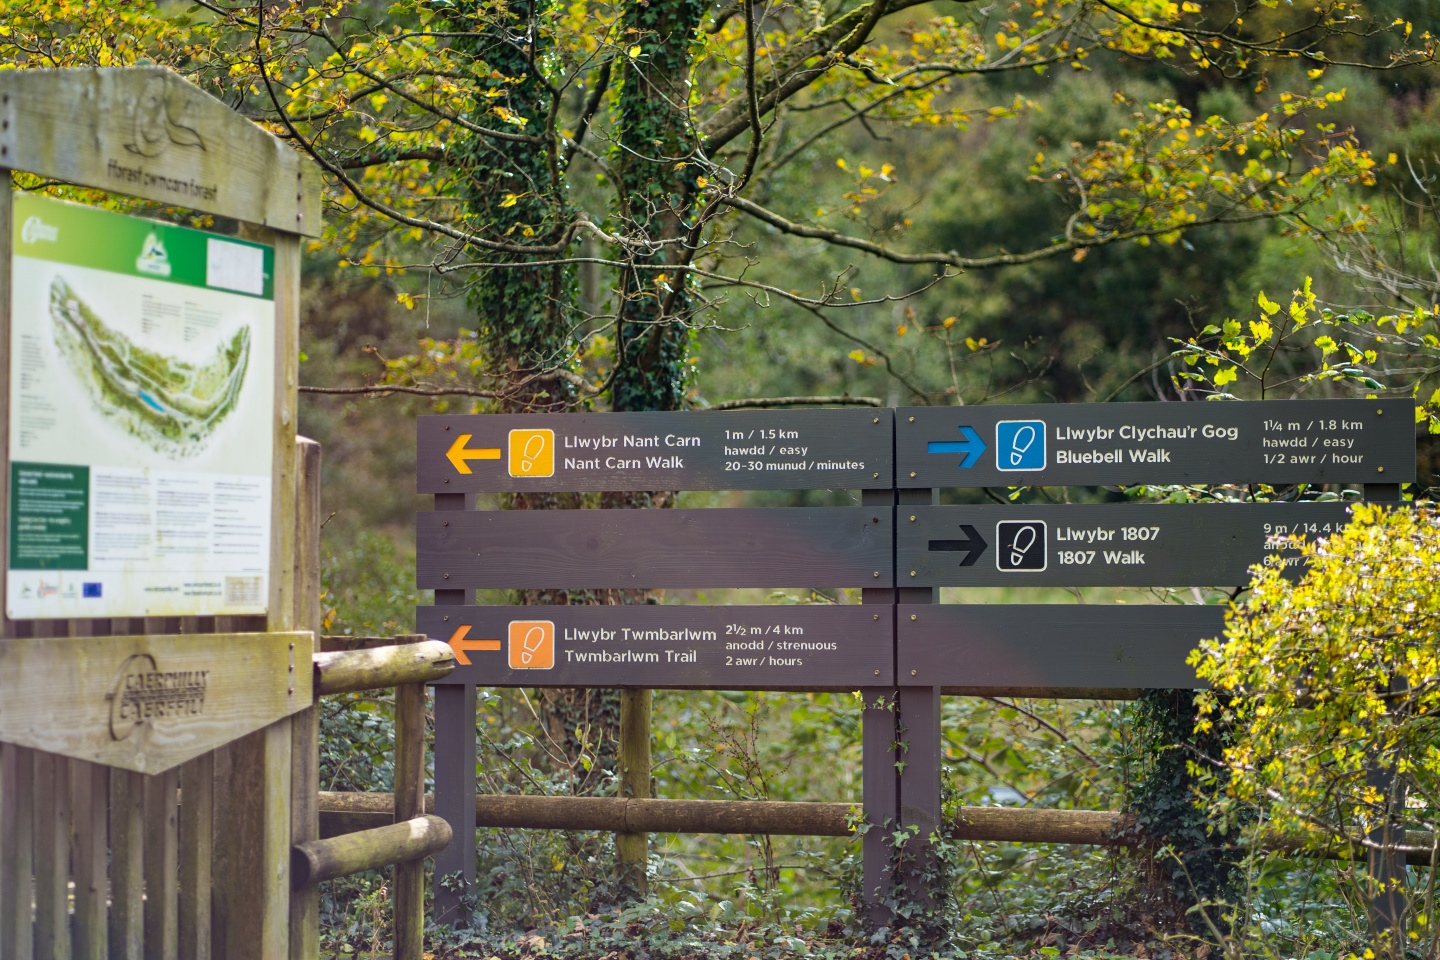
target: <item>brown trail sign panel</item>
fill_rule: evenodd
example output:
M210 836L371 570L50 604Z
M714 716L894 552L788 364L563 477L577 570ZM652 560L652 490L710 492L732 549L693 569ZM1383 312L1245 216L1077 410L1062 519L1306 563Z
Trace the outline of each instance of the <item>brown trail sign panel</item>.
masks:
M835 489L887 489L891 486L893 419L889 411L841 410L448 415L419 417L417 431L417 492L425 493L565 491Z
M970 604L901 606L897 621L897 673L900 684L1011 688L1186 688L1200 685L1185 659L1200 641L1221 635L1226 607L1189 605Z
M1311 540L1340 531L1349 521L1350 506L1337 502L1316 503L1218 504L1106 504L927 506L903 508L897 524L898 579L904 586L1234 586L1249 583L1251 565L1283 563L1297 574L1302 573L1300 550L1287 544L1291 536Z
M671 689L782 690L847 690L893 683L892 618L889 606L820 605L748 606L635 605L631 606L494 606L417 608L417 631L450 642L462 664L441 683L487 686L637 687Z
M896 484L924 488L1041 485L1193 484L1396 483L1414 480L1414 400L1301 400L1174 403L1056 404L900 408L896 412Z
M421 589L569 587L588 588L889 586L892 557L892 517L889 511L864 508L726 509L502 511L429 512L417 514L417 584Z

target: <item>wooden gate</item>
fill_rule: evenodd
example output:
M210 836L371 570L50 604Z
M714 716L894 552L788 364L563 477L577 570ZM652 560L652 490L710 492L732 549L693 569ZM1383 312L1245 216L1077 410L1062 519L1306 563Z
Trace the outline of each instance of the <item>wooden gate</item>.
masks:
M320 225L320 181L315 165L174 73L150 68L12 71L0 76L0 377L4 445L6 613L0 645L0 958L279 958L317 955L318 915L314 889L291 896L291 845L318 838L316 725L312 657L319 619L319 446L295 436L301 236L316 236ZM119 260L105 237L86 236L94 263L65 268L83 279L86 269L138 270L136 283L191 284L192 299L144 301L138 331L183 322L186 342L224 326L203 298L213 293L253 297L257 320L217 350L214 370L193 356L158 357L143 337L105 327L106 301L88 302L78 281L53 281L47 297L55 344L28 335L30 274L12 275L12 263L36 264L85 235L96 210L11 192L12 171L212 214L218 230L210 234L126 217L151 233ZM16 456L16 451L85 444L95 422L109 423L115 449L141 437L157 452L155 464L101 464L107 439L67 457ZM268 473L231 485L222 469L203 474L203 496L167 465L222 456L270 463ZM104 400L82 413L44 398L66 375ZM233 577L220 569L247 550L265 558ZM96 560L126 552L166 561L131 564ZM199 267L185 263L181 248L197 250ZM55 357L79 358L63 375Z

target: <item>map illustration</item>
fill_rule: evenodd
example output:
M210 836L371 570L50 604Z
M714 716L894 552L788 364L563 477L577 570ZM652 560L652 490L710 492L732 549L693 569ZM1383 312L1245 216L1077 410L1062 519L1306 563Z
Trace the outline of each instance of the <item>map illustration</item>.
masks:
M250 327L241 327L228 343L222 343L208 364L200 366L162 355L134 344L126 335L106 325L63 279L56 275L49 290L49 305L58 347L72 370L87 387L98 410L159 453L177 460L201 450L212 433L237 406L248 365L250 350Z

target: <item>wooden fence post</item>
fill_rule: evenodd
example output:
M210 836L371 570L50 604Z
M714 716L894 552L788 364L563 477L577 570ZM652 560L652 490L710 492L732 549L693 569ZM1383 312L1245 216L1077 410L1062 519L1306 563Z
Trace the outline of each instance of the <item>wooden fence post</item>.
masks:
M401 684L395 688L394 820L397 824L424 815L424 775L425 687L424 683ZM392 877L393 931L393 960L422 960L424 921L424 857L394 865Z
M1393 950L1383 942L1388 931L1399 929L1406 906L1404 887L1406 860L1404 854L1372 850L1367 854L1367 872L1378 889L1369 906L1370 932L1378 940L1374 946L1377 957ZM1396 770L1394 762L1373 762L1367 773L1367 784L1377 789L1385 799L1384 819L1369 831L1368 839L1381 844L1404 843L1405 833L1402 819L1405 805L1405 793L1403 784L1397 787L1394 782ZM1401 484L1367 484L1363 487L1366 502L1395 502L1401 500ZM1392 697L1403 697L1407 684L1403 677L1391 677L1387 693Z
M649 799L652 769L651 751L653 691L648 689L627 689L621 689L618 760L621 777L621 796L628 799ZM617 833L615 838L618 882L622 891L642 899L648 892L647 860L648 856L648 833Z
M321 629L321 445L306 437L296 437L296 484L294 604L296 629L309 630L315 635L317 651ZM291 845L319 839L319 706L313 705L291 717ZM291 893L289 920L290 960L319 960L319 892L317 886L306 886Z
M865 924L875 928L889 926L894 919L887 902L887 895L894 880L893 852L890 839L899 822L899 777L896 770L895 744L898 736L898 691L893 687L862 687L862 789L863 809L868 829L862 839L862 899ZM895 600L893 550L891 568L875 571L878 587L861 589L861 603L875 611L874 616L890 623L892 641L890 674L894 671ZM894 515L896 498L895 490L862 490L862 506Z

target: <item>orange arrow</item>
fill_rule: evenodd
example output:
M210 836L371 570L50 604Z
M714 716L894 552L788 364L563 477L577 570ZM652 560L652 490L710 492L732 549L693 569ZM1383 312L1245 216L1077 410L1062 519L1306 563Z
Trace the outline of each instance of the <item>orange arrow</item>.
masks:
M499 460L501 456L501 448L494 448L466 449L466 444L473 438L471 434L459 435L447 452L446 456L460 474L468 475L473 472L466 461L479 459L484 460Z
M454 653L459 665L471 665L471 661L465 651L501 651L502 642L498 639L466 639L472 625L462 625L455 630L448 642Z

